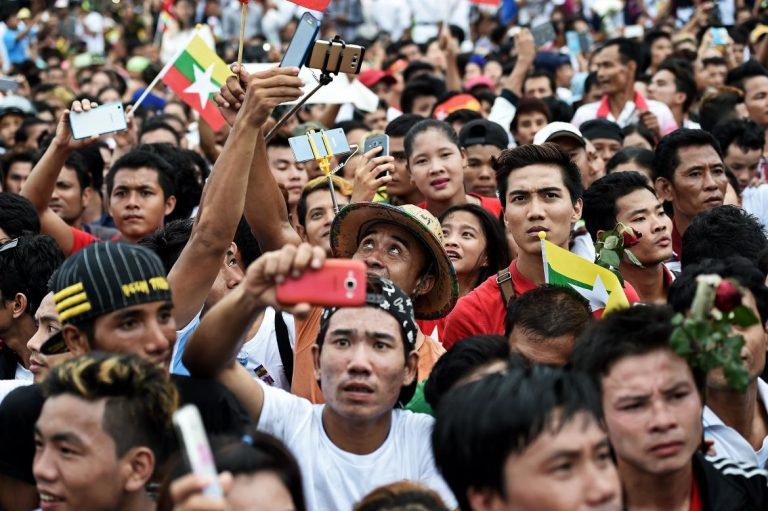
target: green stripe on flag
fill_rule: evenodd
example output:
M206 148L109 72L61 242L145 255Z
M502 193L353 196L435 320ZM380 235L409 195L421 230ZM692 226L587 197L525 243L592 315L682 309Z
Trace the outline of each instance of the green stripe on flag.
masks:
M571 285L579 287L590 290L592 290L593 286L577 280L568 277L560 273L553 269L551 265L548 264L548 283L550 284L563 286L567 287Z
M174 67L192 83L195 82L194 68L196 67L202 71L207 71L186 51L184 51L174 64ZM222 84L216 81L212 75L211 82L220 87Z

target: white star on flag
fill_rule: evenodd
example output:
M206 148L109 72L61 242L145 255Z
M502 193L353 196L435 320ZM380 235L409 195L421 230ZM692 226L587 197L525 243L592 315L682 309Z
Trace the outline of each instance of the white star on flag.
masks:
M203 110L206 107L210 94L219 92L220 89L212 82L212 74L215 66L212 63L204 72L197 66L193 66L195 78L195 82L184 90L185 93L198 94Z
M571 287L584 297L585 299L589 300L591 310L593 311L605 308L609 298L609 295L599 275L597 275L595 282L591 290L571 284Z

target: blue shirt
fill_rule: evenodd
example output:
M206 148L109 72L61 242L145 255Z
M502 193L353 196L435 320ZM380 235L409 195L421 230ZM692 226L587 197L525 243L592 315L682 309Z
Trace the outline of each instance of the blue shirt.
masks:
M7 50L9 61L13 64L18 64L28 59L29 51L29 42L30 36L34 34L34 30L31 31L19 41L15 41L17 37L23 30L22 26L14 30L8 28L3 37L3 41Z

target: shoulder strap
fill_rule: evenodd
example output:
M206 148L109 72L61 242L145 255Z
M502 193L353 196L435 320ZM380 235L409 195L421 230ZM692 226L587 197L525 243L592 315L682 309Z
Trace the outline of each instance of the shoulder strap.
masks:
M499 288L505 307L509 305L516 297L511 274L509 268L504 268L497 273L496 282Z
M293 364L294 354L290 344L290 341L287 326L280 311L276 309L275 314L275 329L278 348L281 360L283 364L284 372L289 385L292 383Z

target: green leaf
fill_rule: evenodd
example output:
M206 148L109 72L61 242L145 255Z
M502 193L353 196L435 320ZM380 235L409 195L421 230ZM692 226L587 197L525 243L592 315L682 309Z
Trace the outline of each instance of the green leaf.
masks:
M609 250L613 250L617 247L619 242L619 238L616 236L610 236L605 240L604 244L604 248Z
M760 321L758 319L750 309L744 306L739 306L734 309L731 312L730 318L734 324L738 325L739 327L746 328L753 325L758 323Z
M674 326L678 326L682 325L685 320L684 314L678 313L673 316L671 323Z
M624 249L624 253L630 262L635 265L638 266L642 267L643 265L629 249Z
M599 252L599 257L601 261L617 269L620 265L620 260L618 255L612 250L605 248Z
M693 352L689 338L684 328L685 327L678 327L673 332L670 338L670 347L676 354L683 358L687 358Z

